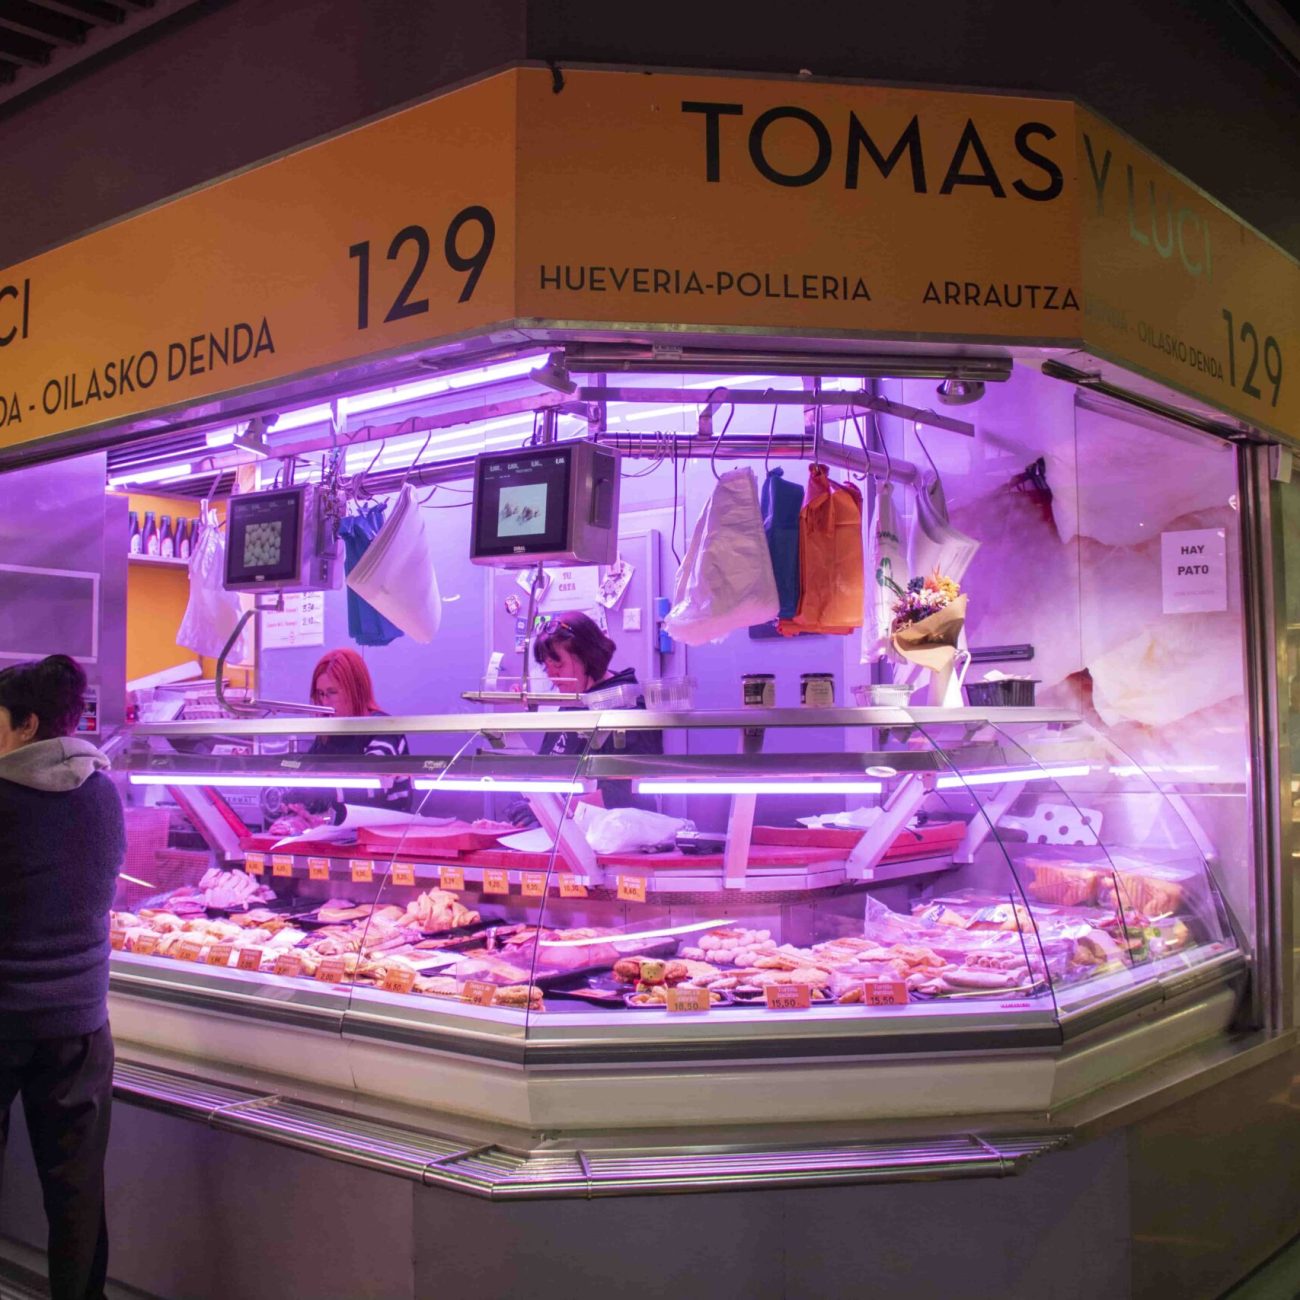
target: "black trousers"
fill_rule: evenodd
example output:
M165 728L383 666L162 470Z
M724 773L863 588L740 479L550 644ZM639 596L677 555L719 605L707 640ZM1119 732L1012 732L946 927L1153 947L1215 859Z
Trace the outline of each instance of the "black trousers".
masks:
M109 1136L114 1050L108 1024L91 1034L62 1038L0 1042L0 1170L2 1174L10 1107L15 1097L21 1094L48 1222L48 1262L52 1300L102 1300L107 1270L108 1243L105 1213L104 1162Z

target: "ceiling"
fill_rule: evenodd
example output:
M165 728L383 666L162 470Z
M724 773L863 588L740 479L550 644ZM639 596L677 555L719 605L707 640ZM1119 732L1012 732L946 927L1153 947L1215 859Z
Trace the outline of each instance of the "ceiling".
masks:
M164 19L194 4L198 0L0 0L0 106L54 77L62 75L111 48L131 40Z

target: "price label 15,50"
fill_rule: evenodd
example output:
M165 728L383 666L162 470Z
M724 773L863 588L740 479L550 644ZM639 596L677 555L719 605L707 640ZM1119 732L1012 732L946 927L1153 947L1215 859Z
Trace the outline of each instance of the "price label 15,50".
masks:
M805 1010L811 1007L811 989L807 984L797 983L780 983L767 985L764 990L766 1004L769 1009L782 1010Z
M870 1007L905 1006L910 1002L906 983L902 981L875 980L863 982L863 1004Z

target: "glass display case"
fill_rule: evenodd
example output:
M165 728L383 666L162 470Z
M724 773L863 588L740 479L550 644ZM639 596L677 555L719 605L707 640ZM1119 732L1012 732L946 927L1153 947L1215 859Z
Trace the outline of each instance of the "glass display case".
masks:
M215 1015L226 1027L219 1058L236 1062L253 1024L341 1036L347 1043L427 1048L426 1058L561 1068L672 1068L691 1063L876 1059L1058 1048L1088 1031L1211 994L1209 1018L1184 1031L1203 1034L1227 1024L1246 958L1217 889L1205 837L1189 814L1100 733L1069 713L1045 709L751 708L727 712L499 712L416 718L223 720L139 726L118 764L133 842L112 922L114 1022L127 1038L175 1044L164 1015ZM317 734L404 733L418 752L405 758L306 754ZM470 1106L443 1066L419 1083L418 1053L403 1052L399 1096L455 1110ZM412 814L375 807L376 793L403 778L415 787ZM572 739L564 755L536 753L540 736L564 729ZM663 734L663 755L628 741L646 730Z

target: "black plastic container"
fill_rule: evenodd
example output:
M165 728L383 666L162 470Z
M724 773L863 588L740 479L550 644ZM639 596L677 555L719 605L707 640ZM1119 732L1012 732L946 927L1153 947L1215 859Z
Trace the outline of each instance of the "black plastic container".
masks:
M1035 688L1039 679L1006 679L971 683L967 682L964 687L968 704L972 707L1032 707L1035 702Z

